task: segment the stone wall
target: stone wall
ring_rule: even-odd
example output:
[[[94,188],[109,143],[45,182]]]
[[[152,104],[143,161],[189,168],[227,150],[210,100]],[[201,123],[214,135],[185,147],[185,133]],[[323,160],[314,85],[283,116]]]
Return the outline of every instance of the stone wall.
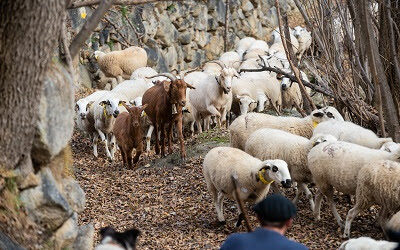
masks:
[[[206,61],[216,59],[223,52],[225,15],[226,8],[225,0],[209,0],[198,2],[164,2],[133,7],[114,7],[108,14],[108,18],[118,28],[118,32],[106,22],[100,25],[88,43],[88,54],[98,49],[105,51],[112,49],[120,49],[127,41],[131,44],[143,47],[147,50],[149,58],[148,65],[160,72],[165,72],[174,69],[178,70],[200,66]],[[229,34],[229,49],[233,49],[235,42],[246,36],[250,36],[268,41],[271,30],[277,26],[277,15],[273,0],[232,0],[230,5]],[[76,33],[84,22],[78,14],[81,10],[77,9],[70,12],[72,27]],[[289,12],[297,9],[291,0],[280,0],[281,7]],[[81,82],[89,88],[90,82],[86,73],[80,68]],[[87,60],[80,61],[87,65]],[[86,7],[86,11],[92,11]],[[93,72],[97,69],[89,69]]]

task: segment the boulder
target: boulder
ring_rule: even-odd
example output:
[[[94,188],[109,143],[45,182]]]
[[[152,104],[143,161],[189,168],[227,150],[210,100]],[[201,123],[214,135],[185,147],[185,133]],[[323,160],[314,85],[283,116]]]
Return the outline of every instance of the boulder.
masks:
[[[206,54],[207,60],[212,60],[219,57],[223,50],[224,41],[223,40],[223,36],[217,35],[216,36],[212,36],[210,39],[210,41],[205,47]]]
[[[77,80],[78,80],[78,84],[87,88],[92,88],[92,81],[89,73],[87,69],[84,65],[80,64],[78,66],[78,76],[79,76]]]
[[[39,118],[36,127],[36,131],[31,154],[32,160],[37,164],[43,164],[47,163],[65,147],[71,138],[74,126],[74,93],[73,80],[67,70],[59,63],[52,62],[45,76],[38,112]]]
[[[61,185],[62,185],[62,189],[64,196],[73,210],[78,213],[82,212],[84,210],[86,202],[85,194],[83,190],[77,181],[71,178],[65,178],[64,180],[63,178]]]
[[[162,15],[158,17],[158,27],[155,38],[158,39],[163,46],[169,46],[173,45],[176,41],[178,37],[178,31],[172,23],[168,16],[169,15]]]
[[[192,41],[193,37],[193,30],[189,30],[191,31],[186,31],[179,34],[178,39],[178,40],[182,45],[186,45],[188,44]]]
[[[73,246],[73,249],[86,250],[93,250],[94,234],[95,233],[94,228],[92,224],[86,224],[88,225],[79,226],[78,231],[78,233]]]
[[[70,218],[55,232],[53,236],[54,238],[54,245],[55,249],[59,250],[64,249],[71,249],[73,245],[78,234],[77,215],[75,212],[74,215]]]
[[[164,59],[165,57],[165,62],[170,70],[175,69],[177,69],[177,52],[174,46],[171,46],[164,50],[165,52],[163,53]]]
[[[0,231],[0,249],[20,250],[24,250],[26,249],[20,246],[12,240],[6,235],[4,234]]]
[[[204,48],[208,43],[210,39],[210,35],[204,31],[200,31],[196,30],[194,40],[198,45],[199,48]]]
[[[34,188],[24,190],[20,194],[21,201],[27,211],[28,215],[37,223],[42,225],[51,232],[60,227],[64,222],[70,218],[73,213],[73,211],[67,200],[59,190],[58,185],[49,168],[42,168],[38,174],[40,180],[40,184]]]

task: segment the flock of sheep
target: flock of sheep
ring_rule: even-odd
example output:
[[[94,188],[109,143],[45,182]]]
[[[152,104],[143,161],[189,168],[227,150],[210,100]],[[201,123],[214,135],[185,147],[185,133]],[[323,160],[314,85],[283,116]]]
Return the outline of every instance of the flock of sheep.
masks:
[[[212,122],[229,127],[231,147],[218,147],[209,151],[204,160],[203,171],[207,187],[213,199],[219,221],[224,224],[223,201],[225,197],[235,198],[231,176],[238,177],[240,199],[258,202],[266,196],[271,185],[276,192],[280,192],[279,184],[288,189],[295,183],[296,191],[295,203],[300,198],[300,194],[304,192],[316,219],[320,219],[321,198],[326,197],[334,216],[340,226],[344,226],[344,236],[349,238],[351,222],[357,214],[373,205],[382,206],[378,221],[386,233],[400,231],[400,162],[400,146],[388,138],[380,138],[373,132],[344,119],[336,109],[329,106],[315,110],[304,118],[277,116],[260,113],[266,109],[274,110],[278,115],[282,109],[290,109],[303,106],[299,85],[288,78],[282,77],[273,72],[241,72],[242,69],[258,69],[262,63],[290,72],[289,64],[283,48],[280,34],[277,29],[272,32],[272,43],[248,37],[241,39],[236,45],[235,51],[226,52],[217,60],[206,63],[201,70],[196,69],[178,74],[160,73],[146,66],[147,58],[145,50],[135,47],[110,53],[94,52],[100,68],[107,77],[115,77],[120,83],[111,90],[100,90],[76,102],[78,128],[87,133],[93,139],[93,154],[97,157],[97,145],[99,138],[104,144],[108,159],[113,160],[118,144],[124,164],[132,168],[132,149],[137,149],[133,164],[137,163],[143,150],[143,131],[147,131],[145,150],[149,152],[153,129],[156,153],[164,156],[166,141],[170,153],[174,128],[178,135],[182,160],[186,156],[182,132],[186,125],[194,135],[195,127],[199,133],[210,128]],[[297,26],[291,33],[291,42],[299,61],[311,44],[311,34],[303,28]],[[334,190],[350,195],[355,195],[356,204],[349,212],[344,225],[336,209],[333,199]],[[394,250],[398,243],[379,242],[366,238],[346,241],[341,249],[357,249],[358,244],[383,244]],[[315,200],[307,185],[314,182],[318,190]],[[238,226],[243,215],[239,215]]]

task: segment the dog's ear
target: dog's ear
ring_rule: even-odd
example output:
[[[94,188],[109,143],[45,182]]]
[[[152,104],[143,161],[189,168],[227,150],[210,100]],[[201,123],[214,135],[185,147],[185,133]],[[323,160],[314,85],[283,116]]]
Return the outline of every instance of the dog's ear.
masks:
[[[137,238],[140,235],[140,231],[136,229],[130,229],[132,230],[128,230],[123,233],[121,233],[121,238],[127,243],[134,249],[136,244]]]
[[[106,236],[113,236],[116,232],[113,228],[109,227],[105,227],[100,229],[100,234],[103,240]]]

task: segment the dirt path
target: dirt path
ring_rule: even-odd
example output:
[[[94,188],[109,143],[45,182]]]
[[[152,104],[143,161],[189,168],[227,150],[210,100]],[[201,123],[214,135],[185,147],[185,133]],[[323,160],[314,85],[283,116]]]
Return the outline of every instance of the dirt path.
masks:
[[[200,135],[193,139],[186,142],[188,153],[188,160],[184,166],[178,165],[179,154],[174,154],[164,159],[159,159],[155,156],[146,157],[141,163],[139,169],[131,170],[122,167],[119,154],[115,163],[109,163],[105,158],[103,147],[99,146],[99,158],[94,160],[89,140],[77,132],[73,135],[72,144],[74,159],[75,176],[85,191],[87,200],[86,209],[80,215],[80,223],[93,222],[96,232],[102,227],[110,225],[119,230],[123,230],[133,227],[139,228],[143,233],[139,238],[138,249],[217,249],[230,233],[238,231],[246,231],[243,226],[238,229],[233,228],[237,213],[234,203],[225,201],[225,214],[228,224],[224,227],[215,227],[216,215],[202,175],[202,159],[208,150],[216,146],[228,144],[228,131],[214,131]],[[298,214],[293,227],[287,235],[313,249],[333,249],[338,247],[342,241],[341,233],[328,207],[323,203],[321,214],[322,218],[320,222],[315,222],[309,209],[307,200],[302,197],[298,205]],[[357,217],[353,223],[352,237],[367,236],[379,239],[383,237],[380,229],[374,225],[375,208],[366,214]],[[336,196],[336,200],[340,214],[344,218],[350,206],[343,196]],[[292,190],[287,190],[286,195],[292,199],[294,195]],[[257,225],[253,214],[251,218],[253,227]]]

